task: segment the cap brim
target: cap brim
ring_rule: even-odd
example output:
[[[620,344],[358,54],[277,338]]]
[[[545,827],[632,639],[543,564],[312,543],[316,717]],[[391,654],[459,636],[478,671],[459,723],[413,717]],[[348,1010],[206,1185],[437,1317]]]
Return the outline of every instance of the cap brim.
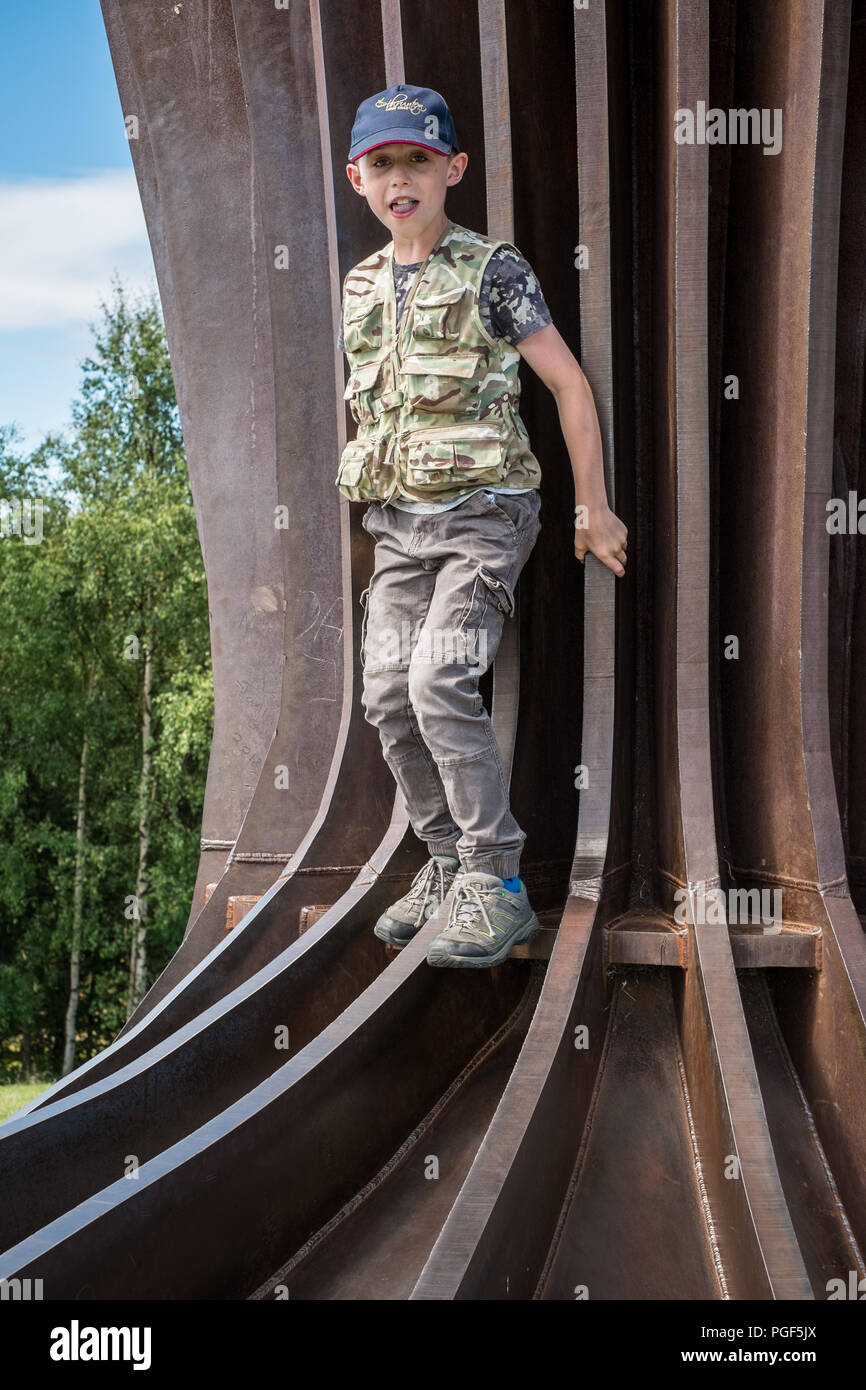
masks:
[[[348,158],[350,163],[374,149],[388,144],[399,143],[411,144],[444,155],[452,152],[452,147],[445,141],[436,142],[419,138],[417,132],[410,129],[399,128],[363,139],[350,147]]]

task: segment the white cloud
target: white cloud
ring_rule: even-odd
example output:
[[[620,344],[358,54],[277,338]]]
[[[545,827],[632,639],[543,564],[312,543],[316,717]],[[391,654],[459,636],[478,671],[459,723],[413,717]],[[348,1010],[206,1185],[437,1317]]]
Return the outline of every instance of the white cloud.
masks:
[[[132,293],[156,288],[152,257],[134,171],[130,170],[106,170],[66,179],[34,179],[0,183],[0,331],[40,328],[99,320],[99,299],[110,299],[110,278],[115,269]]]

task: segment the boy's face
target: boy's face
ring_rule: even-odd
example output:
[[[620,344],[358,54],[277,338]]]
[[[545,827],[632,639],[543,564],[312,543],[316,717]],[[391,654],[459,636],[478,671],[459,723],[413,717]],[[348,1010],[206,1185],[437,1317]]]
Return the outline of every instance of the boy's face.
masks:
[[[356,190],[365,197],[377,218],[393,233],[399,228],[407,238],[423,237],[425,230],[441,222],[447,188],[460,181],[468,161],[467,153],[444,155],[417,145],[394,143],[376,147],[347,166],[347,174]]]

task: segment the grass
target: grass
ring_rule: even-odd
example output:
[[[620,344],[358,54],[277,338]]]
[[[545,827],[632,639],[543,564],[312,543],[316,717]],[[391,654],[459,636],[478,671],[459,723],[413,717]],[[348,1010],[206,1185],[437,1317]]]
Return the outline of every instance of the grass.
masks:
[[[33,1083],[20,1083],[0,1085],[0,1123],[12,1118],[20,1109],[29,1103],[50,1086],[53,1082],[35,1082]]]

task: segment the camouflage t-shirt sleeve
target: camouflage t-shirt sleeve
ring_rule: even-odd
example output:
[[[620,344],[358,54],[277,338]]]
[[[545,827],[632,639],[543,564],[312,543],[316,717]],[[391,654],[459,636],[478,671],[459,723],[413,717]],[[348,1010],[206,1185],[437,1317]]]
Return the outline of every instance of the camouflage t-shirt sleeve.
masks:
[[[501,337],[515,345],[553,321],[537,278],[530,264],[520,253],[507,247],[499,247],[491,256],[483,276],[479,304],[482,321],[493,337]]]

